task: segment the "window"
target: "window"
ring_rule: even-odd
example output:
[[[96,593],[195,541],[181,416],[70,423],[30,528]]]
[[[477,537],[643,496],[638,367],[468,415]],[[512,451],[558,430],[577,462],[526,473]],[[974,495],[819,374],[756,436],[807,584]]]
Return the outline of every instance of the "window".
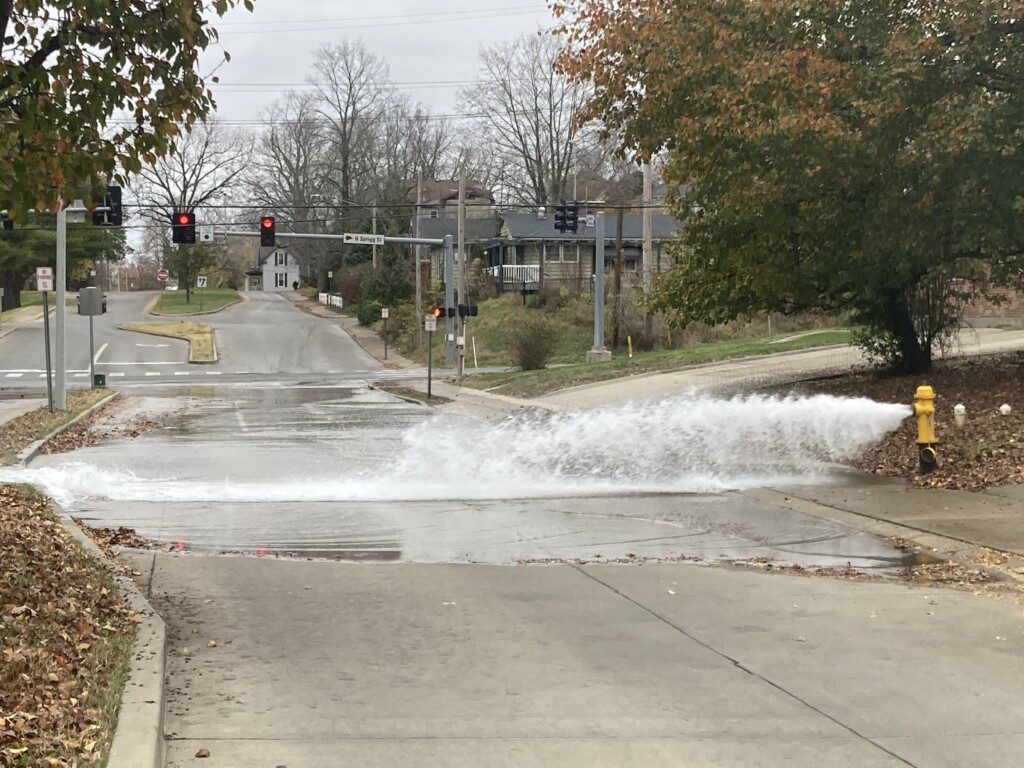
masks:
[[[275,266],[287,266],[287,254],[279,251],[275,253]]]
[[[278,272],[280,273],[275,273],[275,287],[287,287],[287,275],[284,273]]]
[[[579,246],[575,244],[546,243],[544,253],[545,262],[579,262]]]

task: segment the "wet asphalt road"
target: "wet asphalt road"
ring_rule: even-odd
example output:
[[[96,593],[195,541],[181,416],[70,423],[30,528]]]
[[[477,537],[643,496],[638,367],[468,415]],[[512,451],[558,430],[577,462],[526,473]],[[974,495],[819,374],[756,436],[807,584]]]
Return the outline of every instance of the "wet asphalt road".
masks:
[[[456,456],[435,438],[453,429],[490,431],[492,424],[451,417],[365,385],[262,387],[221,385],[214,387],[147,389],[141,409],[172,411],[164,428],[132,438],[117,438],[67,454],[38,456],[26,472],[71,512],[98,527],[128,526],[144,536],[190,552],[260,554],[363,561],[512,563],[553,560],[624,561],[647,559],[715,561],[763,558],[811,566],[885,569],[903,562],[889,542],[843,525],[756,501],[738,491],[712,493],[670,492],[625,481],[597,482],[586,468],[579,477],[563,474],[555,478],[520,476],[511,482],[502,458]],[[525,424],[514,440],[538,439],[536,426]],[[586,450],[569,442],[560,451]]]

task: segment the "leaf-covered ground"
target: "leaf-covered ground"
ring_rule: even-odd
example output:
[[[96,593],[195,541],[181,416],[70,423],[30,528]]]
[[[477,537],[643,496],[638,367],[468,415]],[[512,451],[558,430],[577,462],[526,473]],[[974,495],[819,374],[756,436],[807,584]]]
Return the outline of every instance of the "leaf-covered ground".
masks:
[[[881,377],[865,374],[812,382],[800,386],[799,390],[850,396],[863,396],[882,402],[912,403],[914,393],[919,385],[929,385],[935,390],[936,426],[939,460],[937,468],[929,474],[919,474],[916,419],[909,418],[895,431],[855,460],[855,466],[873,473],[907,478],[917,486],[976,491],[990,487],[1024,482],[1024,352],[1000,356],[958,360],[937,364],[931,374]],[[961,428],[955,427],[953,407],[962,403],[966,409],[966,425]],[[999,408],[1005,404],[1011,407],[1010,415],[1001,415]]]
[[[100,766],[112,736],[120,694],[127,671],[138,616],[126,609],[106,567],[85,554],[48,510],[46,499],[14,486],[0,484],[0,766]]]

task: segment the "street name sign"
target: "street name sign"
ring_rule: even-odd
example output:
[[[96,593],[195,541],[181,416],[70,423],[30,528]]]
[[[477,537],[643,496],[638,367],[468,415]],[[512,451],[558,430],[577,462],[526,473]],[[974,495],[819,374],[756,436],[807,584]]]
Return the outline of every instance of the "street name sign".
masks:
[[[372,234],[358,233],[343,233],[343,243],[376,245],[384,245],[385,241],[385,236]]]

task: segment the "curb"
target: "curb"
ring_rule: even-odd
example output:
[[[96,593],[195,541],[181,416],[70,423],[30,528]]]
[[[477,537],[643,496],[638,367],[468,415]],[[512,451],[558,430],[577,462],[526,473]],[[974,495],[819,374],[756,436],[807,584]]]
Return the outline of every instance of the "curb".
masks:
[[[131,610],[143,618],[137,628],[129,675],[122,692],[115,731],[106,768],[159,768],[163,765],[164,743],[163,730],[166,630],[165,623],[131,579],[118,571],[108,557],[82,529],[77,526],[53,500],[50,505],[57,511],[60,522],[85,551],[104,564],[111,573],[121,595]]]
[[[972,549],[993,550],[993,548],[964,539],[954,538],[905,524],[874,517],[868,514],[803,498],[790,490],[785,492],[770,488],[763,488],[750,492],[751,497],[806,514],[831,520],[883,538],[902,538],[913,542],[924,549],[937,553],[936,557],[984,572],[995,581],[1013,581],[1024,583],[1024,575],[1019,575],[972,560],[967,550]],[[1021,554],[1005,550],[995,550],[1007,555],[1019,562]]]
[[[24,467],[36,456],[41,448],[47,441],[86,417],[109,402],[120,393],[112,391],[110,395],[104,398],[93,405],[68,422],[58,427],[48,434],[30,445],[18,454],[16,458],[17,464]]]

